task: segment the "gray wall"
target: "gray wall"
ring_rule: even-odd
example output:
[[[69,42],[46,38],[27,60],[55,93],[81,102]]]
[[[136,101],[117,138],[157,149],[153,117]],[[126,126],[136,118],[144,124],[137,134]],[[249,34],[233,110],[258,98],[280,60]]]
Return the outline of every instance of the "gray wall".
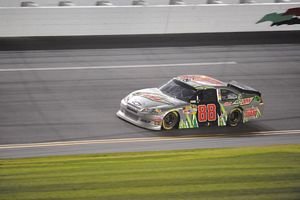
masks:
[[[16,7],[20,6],[21,2],[24,1],[32,1],[36,3],[40,6],[57,6],[60,0],[0,0],[0,7]],[[75,5],[82,6],[94,6],[97,0],[71,0]],[[149,5],[167,5],[169,4],[169,0],[145,0],[148,4]],[[132,4],[132,0],[109,0],[115,5],[122,6],[126,5],[130,5]],[[183,1],[187,4],[206,4],[207,0],[185,0]],[[226,4],[239,4],[240,0],[221,0]],[[275,1],[273,0],[256,0],[257,3],[272,3]],[[290,0],[290,2],[300,2],[300,0]]]
[[[187,6],[135,6],[113,7],[53,7],[31,8],[0,8],[0,37],[37,36],[57,36],[80,35],[120,35],[143,34],[159,34],[182,33],[204,33],[229,32],[277,31],[300,30],[300,24],[292,25],[270,26],[271,22],[267,22],[256,24],[264,15],[275,12],[280,13],[285,12],[288,8],[300,7],[300,2],[293,4],[278,4],[228,5],[209,5]]]

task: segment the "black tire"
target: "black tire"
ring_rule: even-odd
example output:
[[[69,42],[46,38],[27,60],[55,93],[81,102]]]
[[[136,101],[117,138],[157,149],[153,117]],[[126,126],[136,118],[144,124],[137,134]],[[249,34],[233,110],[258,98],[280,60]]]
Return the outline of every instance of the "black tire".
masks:
[[[243,120],[243,117],[242,110],[238,108],[236,108],[232,110],[228,116],[227,123],[227,125],[231,127],[235,127],[241,124]]]
[[[166,130],[171,130],[177,127],[179,120],[179,116],[177,112],[169,112],[164,118],[162,124],[162,128]]]

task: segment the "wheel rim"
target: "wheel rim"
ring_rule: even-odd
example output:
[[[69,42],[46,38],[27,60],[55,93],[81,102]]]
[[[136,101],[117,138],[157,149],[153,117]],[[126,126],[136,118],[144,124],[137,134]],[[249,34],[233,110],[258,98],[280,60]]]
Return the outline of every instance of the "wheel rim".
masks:
[[[239,110],[234,110],[229,116],[229,122],[230,124],[228,125],[232,126],[236,126],[240,123],[241,119],[241,114]]]
[[[168,130],[173,129],[176,125],[178,121],[178,117],[177,113],[173,112],[169,113],[165,116],[165,117],[163,121],[163,128]]]

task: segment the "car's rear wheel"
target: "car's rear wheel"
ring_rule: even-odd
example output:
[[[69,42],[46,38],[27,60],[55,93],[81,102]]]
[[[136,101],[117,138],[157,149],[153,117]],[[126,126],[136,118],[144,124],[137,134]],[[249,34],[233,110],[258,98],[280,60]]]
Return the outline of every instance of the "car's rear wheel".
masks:
[[[233,110],[232,110],[230,114],[228,115],[227,124],[227,125],[231,127],[235,127],[242,123],[243,117],[242,110],[238,108],[237,108]]]
[[[169,112],[164,118],[162,124],[162,128],[166,130],[170,130],[175,128],[178,124],[179,120],[179,117],[177,112]]]

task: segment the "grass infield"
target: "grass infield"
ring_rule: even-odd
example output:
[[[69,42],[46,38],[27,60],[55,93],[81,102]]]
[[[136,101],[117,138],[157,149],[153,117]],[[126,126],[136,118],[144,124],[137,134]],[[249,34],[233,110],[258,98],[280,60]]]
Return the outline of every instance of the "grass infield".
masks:
[[[196,199],[207,199],[250,200],[254,199],[263,200],[268,199],[272,200],[295,199],[300,199],[300,145],[273,145],[275,146],[192,150],[131,153],[121,153],[50,157],[17,159],[0,159],[0,199],[20,199],[24,200],[31,199],[82,199],[129,200],[160,199],[164,200],[185,199],[189,200]]]

